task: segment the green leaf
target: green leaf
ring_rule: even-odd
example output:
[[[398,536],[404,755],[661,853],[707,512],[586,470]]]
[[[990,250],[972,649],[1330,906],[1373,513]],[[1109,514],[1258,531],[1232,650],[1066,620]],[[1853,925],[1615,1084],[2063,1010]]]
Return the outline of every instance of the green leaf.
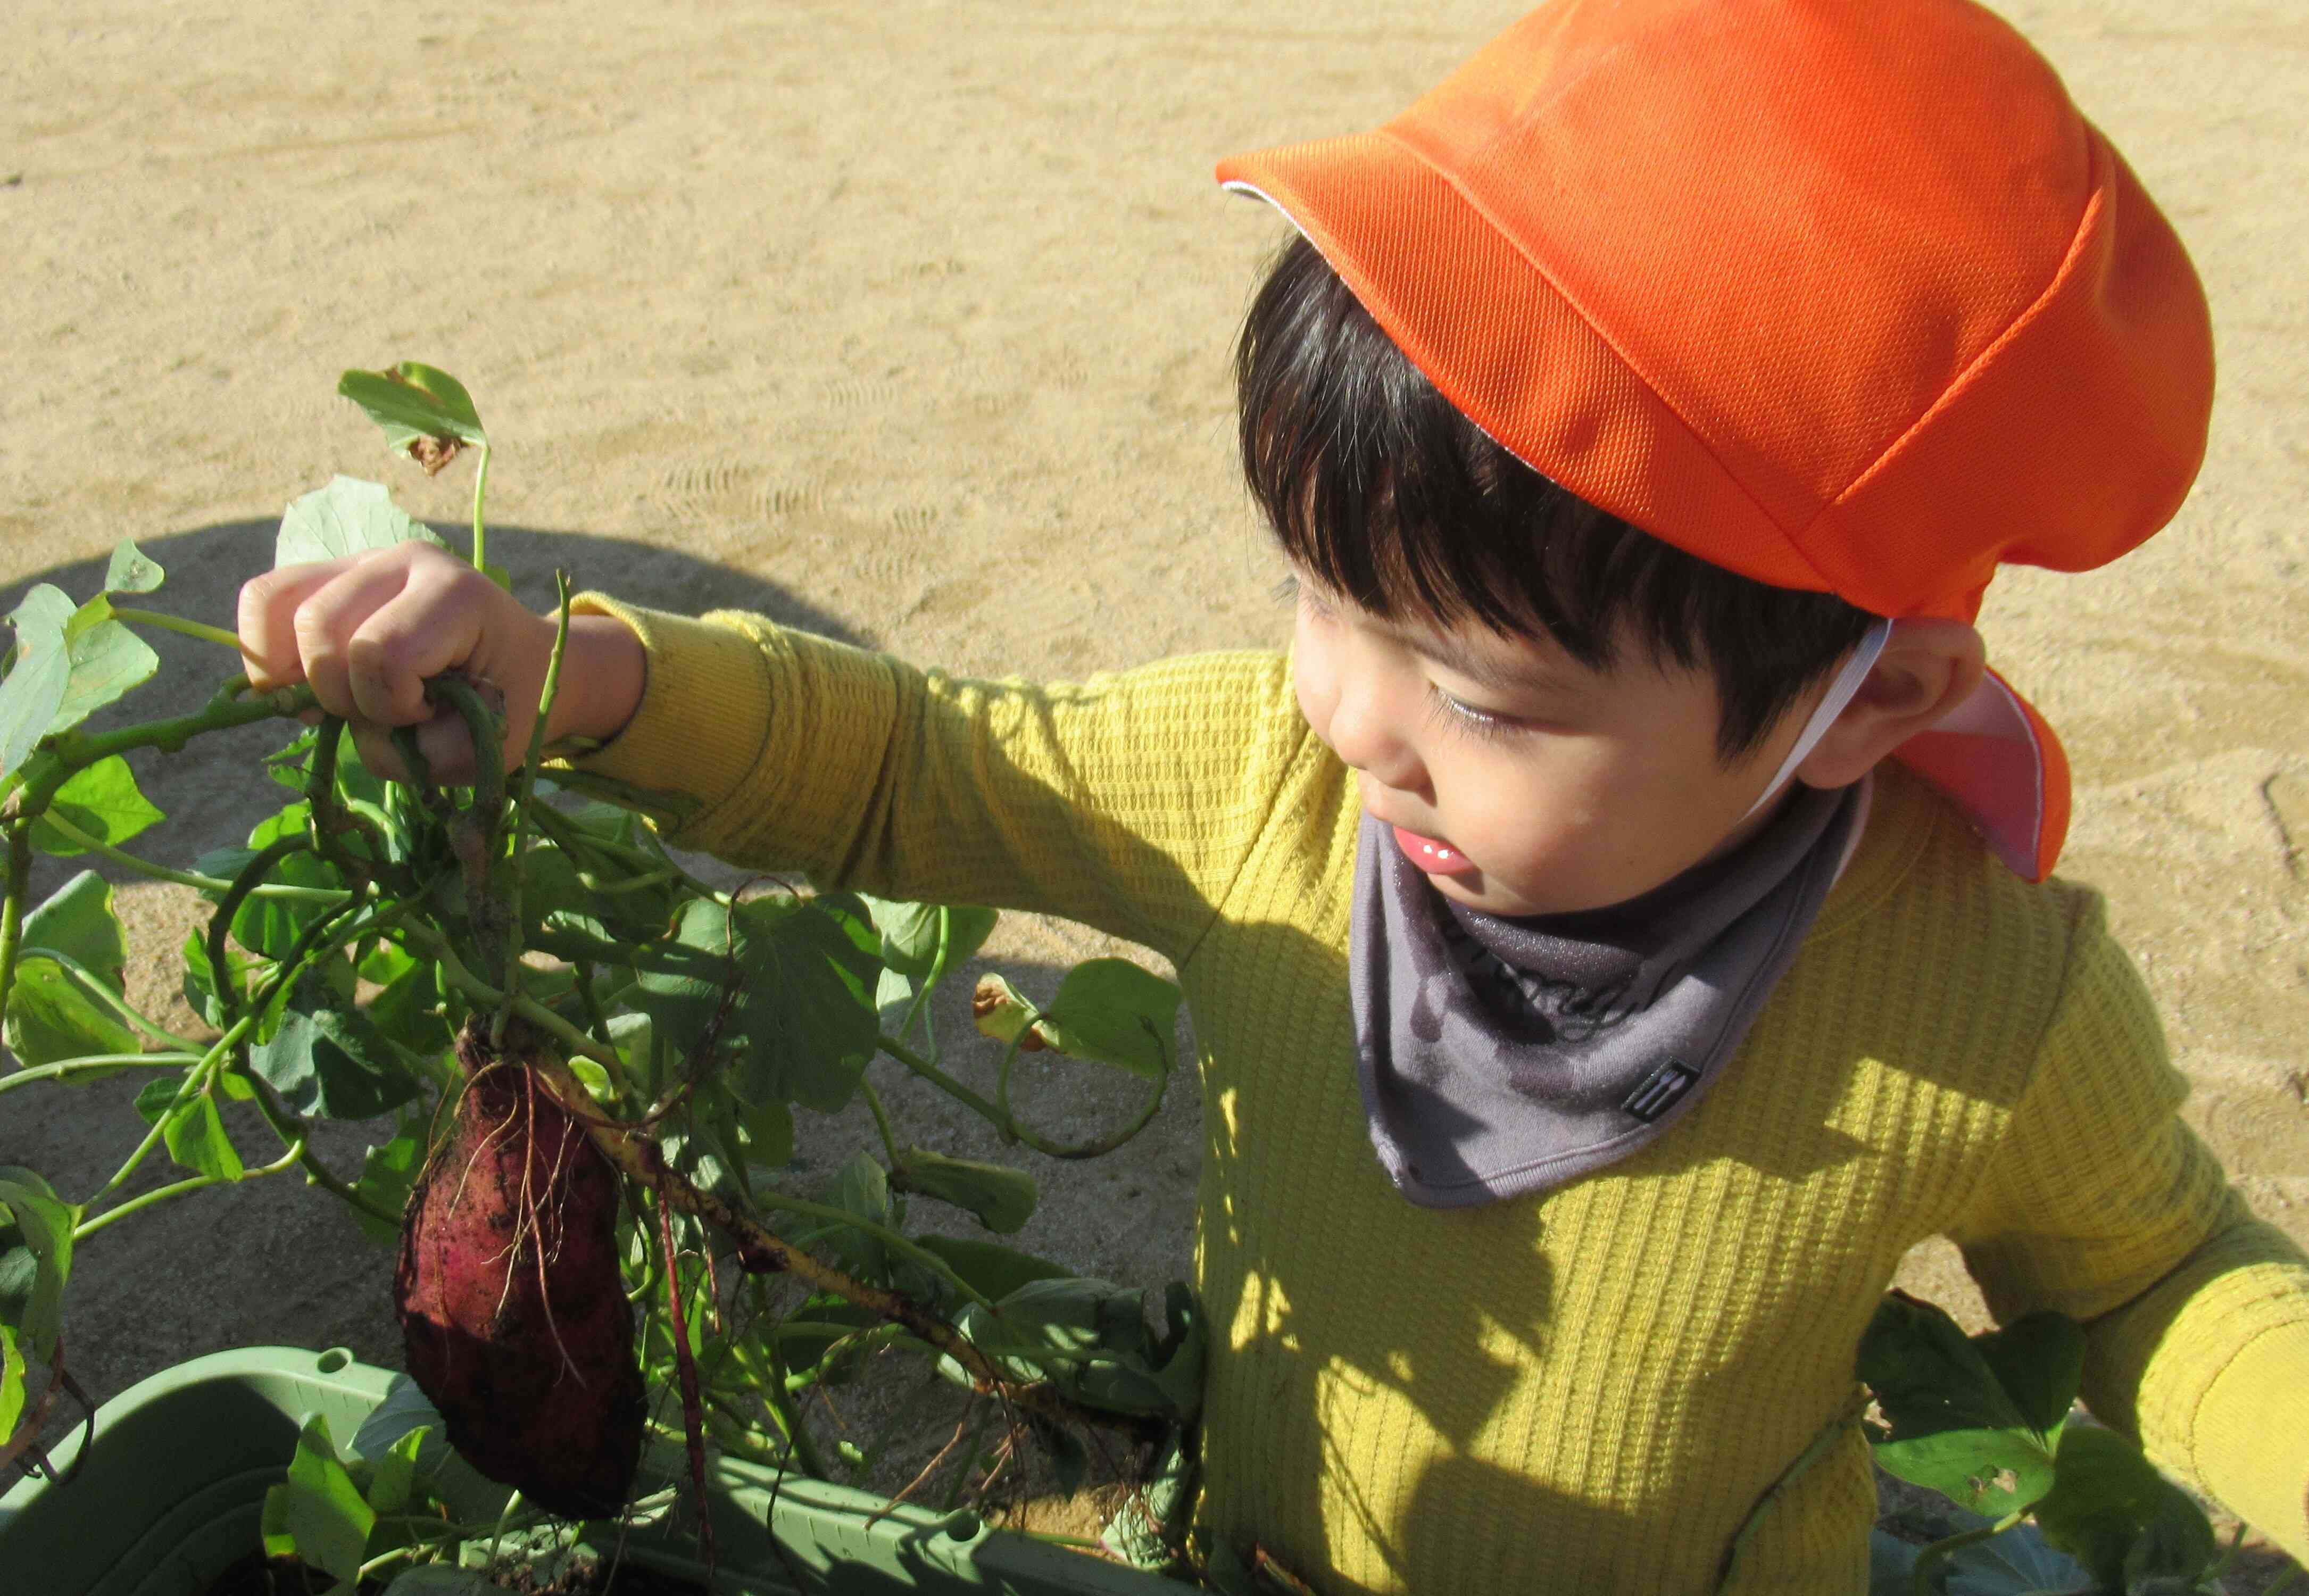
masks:
[[[720,1040],[739,1049],[730,1083],[748,1101],[791,1100],[828,1114],[845,1106],[879,1042],[879,1020],[872,1003],[880,966],[875,953],[861,946],[835,909],[781,900],[748,901],[731,911],[708,899],[688,902],[671,941],[633,950],[641,981],[630,1002],[653,1018],[670,1049],[686,1056],[713,1018],[729,981],[737,987]]]
[[[899,1168],[892,1173],[891,1184],[898,1189],[920,1193],[972,1212],[987,1229],[1005,1235],[1021,1229],[1033,1212],[1038,1200],[1038,1184],[1026,1171],[995,1164],[952,1157],[925,1149],[909,1147]]]
[[[224,1010],[219,999],[204,934],[198,930],[188,932],[180,951],[184,970],[179,989],[188,1007],[211,1025],[221,1028],[224,1023]],[[227,945],[226,953],[229,978],[246,1007],[248,962]]]
[[[73,958],[117,991],[123,988],[122,974],[127,959],[126,933],[114,908],[112,885],[92,871],[83,870],[69,879],[26,917],[22,930],[25,948],[46,948]]]
[[[164,577],[162,567],[140,549],[133,539],[123,538],[111,555],[104,586],[107,592],[144,593],[157,590],[162,583]]]
[[[2217,1555],[2213,1533],[2201,1511],[2123,1436],[2096,1427],[2074,1426],[2063,1434],[2054,1488],[2035,1506],[2035,1517],[2048,1543],[2074,1557],[2103,1588],[2114,1591],[2128,1590],[2136,1577],[2151,1574],[2192,1578],[2209,1567]]]
[[[79,608],[63,590],[50,583],[39,583],[31,588],[7,618],[10,625],[21,631],[28,625],[45,627],[51,625],[68,634]]]
[[[443,1012],[444,1000],[437,964],[410,961],[407,968],[385,984],[368,1005],[368,1020],[384,1034],[419,1055],[431,1055],[447,1048],[453,1039],[451,1028]]]
[[[1147,1332],[1142,1292],[1088,1276],[1032,1281],[1000,1299],[992,1316],[976,1304],[965,1304],[955,1317],[956,1327],[1013,1376],[1024,1380],[1046,1377],[1076,1400],[1119,1412],[1180,1414],[1189,1411],[1198,1396],[1205,1343],[1194,1319],[1160,1346]],[[961,1372],[949,1357],[939,1367],[951,1379]]]
[[[397,452],[425,437],[480,445],[487,441],[469,392],[455,378],[430,366],[405,360],[385,371],[349,370],[342,374],[336,392],[356,402],[386,434],[388,446]]]
[[[286,955],[307,925],[329,911],[331,906],[324,902],[254,894],[243,899],[231,921],[229,934],[245,948],[275,961]],[[300,800],[290,803],[254,828],[249,837],[249,854],[229,874],[236,876],[255,855],[282,837],[305,834],[309,824],[309,807]],[[268,880],[282,884],[312,887],[342,887],[335,871],[311,852],[294,852],[276,861]]]
[[[880,935],[880,957],[888,967],[913,979],[932,980],[965,961],[982,946],[999,921],[998,910],[973,906],[942,906],[886,901],[860,893],[855,895],[866,905]]]
[[[1942,1311],[1930,1304],[1895,1292],[1887,1296],[1861,1340],[1857,1375],[1871,1389],[1890,1426],[1889,1438],[1874,1443],[1875,1460],[1890,1473],[1944,1494],[1967,1509],[1997,1519],[2030,1505],[2053,1488],[2054,1463],[2051,1447],[1999,1380],[1981,1351]]]
[[[86,846],[71,840],[47,821],[54,814],[97,840],[117,846],[166,817],[141,794],[125,759],[113,755],[75,772],[57,790],[48,809],[33,824],[30,839],[35,848],[54,857],[73,857],[90,851]]]
[[[0,1322],[13,1326],[34,1359],[44,1364],[54,1362],[61,1321],[63,1296],[74,1259],[73,1232],[83,1212],[80,1206],[62,1202],[43,1177],[25,1168],[0,1165]]]
[[[275,567],[352,556],[417,539],[445,548],[442,539],[392,504],[385,487],[339,475],[326,487],[303,496],[287,508],[276,539]]]
[[[419,1084],[368,1016],[342,1007],[322,976],[307,971],[290,996],[277,1031],[269,1040],[250,1051],[251,1066],[300,1114],[328,1118],[372,1118],[414,1098]]]
[[[284,1482],[268,1487],[263,1500],[260,1528],[264,1555],[269,1558],[290,1558],[297,1555],[296,1540],[289,1527],[289,1508],[292,1488]]]
[[[774,1170],[788,1165],[793,1157],[794,1125],[790,1107],[783,1100],[773,1099],[756,1105],[738,1104],[737,1123],[748,1160]]]
[[[140,1052],[141,1038],[109,1009],[90,996],[78,981],[53,960],[29,955],[19,964],[0,1036],[22,1066],[38,1066],[96,1055]],[[83,1083],[102,1078],[104,1072],[92,1071],[78,1078]]]
[[[918,1244],[938,1257],[974,1290],[990,1299],[999,1301],[1033,1281],[1069,1278],[1074,1272],[1063,1265],[1022,1251],[976,1238],[930,1234],[916,1238]]]
[[[370,1143],[365,1152],[361,1172],[353,1187],[357,1193],[385,1212],[399,1217],[405,1210],[411,1192],[423,1167],[427,1151],[422,1123],[403,1120],[394,1136],[382,1144]],[[400,1238],[399,1223],[386,1224],[359,1207],[352,1210],[354,1219],[365,1235],[382,1245],[395,1246]]]
[[[419,1455],[427,1432],[420,1428],[405,1435],[373,1461],[369,1479],[363,1494],[365,1501],[379,1517],[401,1514],[408,1506],[416,1480]]]
[[[1162,1081],[1168,1073],[1172,1044],[1181,993],[1177,986],[1127,960],[1109,958],[1084,962],[1068,972],[1044,1017],[1056,1032],[1059,1049],[1069,1055],[1111,1064],[1152,1080]]]
[[[2059,1434],[2080,1389],[2086,1348],[2082,1327],[2063,1314],[2046,1311],[2028,1315],[2011,1325],[1972,1338],[1973,1343],[2029,1428],[2056,1449]]]
[[[286,1527],[300,1559],[350,1584],[357,1583],[359,1567],[376,1517],[338,1457],[324,1416],[314,1414],[305,1421],[287,1477]]]
[[[176,1100],[185,1077],[178,1073],[151,1081],[137,1094],[134,1106],[148,1123],[164,1124],[163,1141],[175,1161],[196,1174],[224,1180],[238,1179],[244,1170],[243,1163],[223,1126],[212,1098],[203,1092],[177,1104]]]
[[[16,1331],[6,1322],[0,1320],[0,1442],[13,1436],[26,1405],[29,1367],[21,1350]]]
[[[43,584],[10,617],[16,634],[16,652],[13,666],[0,685],[0,776],[16,772],[47,733],[65,702],[72,669],[62,618],[45,612],[34,602],[43,591],[62,594]]]
[[[93,712],[115,701],[151,677],[159,669],[159,656],[124,623],[111,619],[109,600],[100,594],[77,611],[66,628],[70,670],[65,690],[48,729],[52,732],[74,727]]]

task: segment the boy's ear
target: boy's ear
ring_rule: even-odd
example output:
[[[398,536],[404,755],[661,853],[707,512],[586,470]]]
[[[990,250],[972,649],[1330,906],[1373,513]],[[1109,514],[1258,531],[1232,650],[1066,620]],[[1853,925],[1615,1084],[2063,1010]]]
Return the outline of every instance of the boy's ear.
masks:
[[[1816,788],[1836,788],[1856,781],[1902,743],[1936,723],[1969,697],[1985,678],[1985,643],[1973,625],[1951,619],[1902,619],[1895,622],[1882,651],[1855,696],[1795,770],[1795,779]]]

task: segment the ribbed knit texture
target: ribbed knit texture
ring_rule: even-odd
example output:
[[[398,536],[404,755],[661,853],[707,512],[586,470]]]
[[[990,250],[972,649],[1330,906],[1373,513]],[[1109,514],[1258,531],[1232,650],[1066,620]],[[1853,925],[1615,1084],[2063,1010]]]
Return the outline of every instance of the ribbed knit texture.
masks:
[[[1358,804],[1352,778],[1298,717],[1284,660],[1253,653],[1180,658],[1064,687],[958,680],[731,613],[688,622],[588,596],[584,608],[624,617],[649,645],[649,686],[632,726],[587,766],[706,800],[675,840],[756,867],[801,868],[821,885],[1052,912],[1147,945],[1177,962],[1202,1052],[1206,1144],[1198,1202],[1198,1277],[1216,1338],[1206,1392],[1203,1531],[1241,1548],[1255,1542],[1323,1591],[1704,1592],[1751,1507],[1854,1396],[1853,1349],[1903,1253],[1927,1236],[1952,1234],[2001,1315],[2052,1306],[2091,1321],[2088,1401],[2299,1555],[2309,1552],[2309,1264],[2277,1230],[2253,1221],[2174,1109],[2183,1092],[2149,999],[2088,890],[2017,879],[1921,784],[1885,766],[1864,842],[1723,1081],[1669,1137],[1552,1196],[1457,1212],[1414,1208],[1388,1186],[1370,1145],[1355,1082],[1345,962]],[[1864,1590],[1873,1489],[1856,1431],[1790,1486],[1750,1544],[1738,1590],[1847,1595]]]

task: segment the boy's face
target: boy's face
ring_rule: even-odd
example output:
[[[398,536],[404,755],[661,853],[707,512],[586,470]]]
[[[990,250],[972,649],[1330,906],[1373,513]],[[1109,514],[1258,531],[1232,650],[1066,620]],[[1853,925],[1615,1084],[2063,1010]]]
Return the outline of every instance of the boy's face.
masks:
[[[1297,699],[1313,731],[1358,773],[1364,809],[1397,831],[1396,841],[1446,896],[1492,915],[1518,917],[1596,909],[1631,899],[1753,833],[1771,810],[1745,816],[1827,687],[1812,687],[1752,751],[1728,767],[1717,758],[1717,694],[1708,675],[1656,665],[1642,648],[1622,648],[1610,674],[1587,669],[1544,640],[1503,636],[1474,620],[1453,626],[1382,621],[1299,573],[1293,659]]]

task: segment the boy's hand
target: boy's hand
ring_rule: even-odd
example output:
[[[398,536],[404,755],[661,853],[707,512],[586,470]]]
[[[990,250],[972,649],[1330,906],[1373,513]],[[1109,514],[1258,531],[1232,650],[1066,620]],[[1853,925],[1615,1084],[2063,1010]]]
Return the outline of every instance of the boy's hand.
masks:
[[[263,690],[309,680],[323,708],[347,720],[363,762],[380,777],[407,782],[411,777],[389,738],[390,728],[412,725],[434,781],[449,785],[470,783],[476,773],[470,738],[459,717],[424,700],[423,679],[454,668],[503,692],[506,762],[515,764],[527,746],[556,632],[555,617],[532,613],[464,561],[427,543],[411,542],[356,558],[281,567],[245,583],[238,602],[238,632],[252,685]],[[614,737],[639,700],[644,657],[638,638],[610,617],[575,617],[547,737]]]

